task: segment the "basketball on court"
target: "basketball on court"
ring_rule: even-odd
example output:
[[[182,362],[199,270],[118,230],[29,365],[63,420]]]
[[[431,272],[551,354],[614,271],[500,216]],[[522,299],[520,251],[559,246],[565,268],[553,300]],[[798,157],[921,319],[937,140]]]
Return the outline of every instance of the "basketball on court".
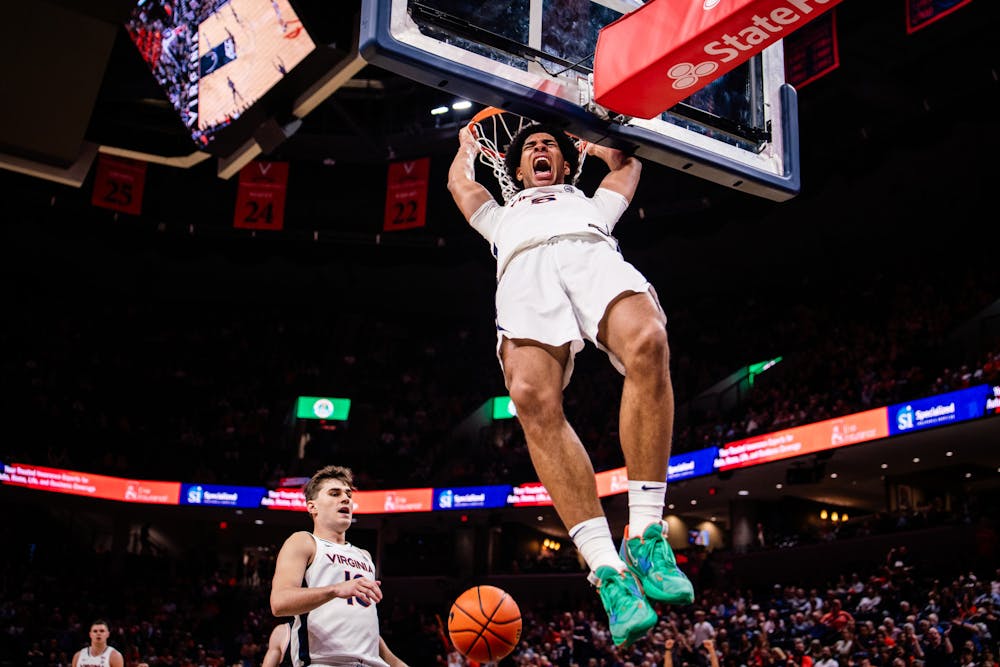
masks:
[[[448,618],[448,629],[450,638],[456,649],[466,657],[479,662],[489,663],[498,661],[512,652],[518,645],[522,628],[521,612],[516,602],[506,591],[494,586],[483,585],[470,588],[457,597],[452,606]]]

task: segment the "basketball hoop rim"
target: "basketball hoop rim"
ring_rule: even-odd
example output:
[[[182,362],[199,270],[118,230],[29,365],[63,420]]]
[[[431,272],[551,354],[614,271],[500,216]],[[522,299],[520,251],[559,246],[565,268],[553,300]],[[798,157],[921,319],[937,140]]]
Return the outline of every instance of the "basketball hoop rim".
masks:
[[[489,106],[474,114],[467,124],[467,128],[477,140],[477,144],[480,137],[478,131],[479,123],[488,118],[505,113],[509,113],[513,115],[520,116],[520,114],[497,107]],[[587,146],[589,142],[569,132],[564,132],[569,136],[576,146],[579,154],[583,154],[586,150]],[[485,147],[480,144],[480,149],[484,152],[495,153],[494,157],[504,160],[506,154],[500,150],[494,151]]]

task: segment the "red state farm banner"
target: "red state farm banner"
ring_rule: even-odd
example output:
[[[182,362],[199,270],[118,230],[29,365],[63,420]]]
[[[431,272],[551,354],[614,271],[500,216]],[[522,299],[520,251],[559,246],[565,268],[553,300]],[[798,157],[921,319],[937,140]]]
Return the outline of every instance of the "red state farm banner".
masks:
[[[430,158],[422,158],[415,160],[390,163],[388,171],[384,222],[383,231],[393,231],[421,227],[426,225],[426,211]]]
[[[818,79],[839,67],[839,56],[836,26],[836,12],[829,12],[783,40],[784,46],[785,81],[798,89]]]
[[[906,0],[906,19],[907,33],[911,34],[933,23],[972,1],[970,0]]]
[[[655,117],[838,4],[842,0],[700,0],[693,2],[677,2],[673,0],[651,0],[634,11],[605,26],[599,33],[594,58],[594,98],[597,103],[615,112],[646,119]]]
[[[283,219],[289,169],[288,162],[253,161],[242,169],[240,173],[234,219],[234,228],[277,231],[283,229]]]
[[[147,166],[145,162],[103,154],[99,154],[92,195],[92,204],[98,206],[134,215],[140,215]]]

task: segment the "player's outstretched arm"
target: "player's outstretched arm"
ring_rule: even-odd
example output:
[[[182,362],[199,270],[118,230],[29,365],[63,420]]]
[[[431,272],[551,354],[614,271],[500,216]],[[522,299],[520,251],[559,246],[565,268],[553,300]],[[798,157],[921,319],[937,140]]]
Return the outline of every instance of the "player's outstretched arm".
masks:
[[[452,195],[456,204],[463,215],[468,220],[485,203],[493,197],[486,188],[475,180],[475,162],[478,151],[478,146],[467,127],[463,127],[459,134],[459,147],[456,155],[450,167],[448,177],[448,188]]]
[[[587,147],[587,154],[602,159],[609,168],[609,172],[602,181],[599,187],[617,192],[630,201],[635,193],[641,173],[641,162],[633,156],[629,156],[620,150],[611,148],[597,144],[591,143]]]

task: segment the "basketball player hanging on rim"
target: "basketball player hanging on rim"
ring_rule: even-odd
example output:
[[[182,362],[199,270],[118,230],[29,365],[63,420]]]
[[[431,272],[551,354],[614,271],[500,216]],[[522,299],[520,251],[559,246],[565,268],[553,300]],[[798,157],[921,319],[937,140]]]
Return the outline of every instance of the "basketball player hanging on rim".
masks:
[[[498,357],[534,466],[572,540],[587,563],[607,613],[614,643],[627,646],[645,634],[658,620],[649,600],[686,605],[693,601],[693,586],[677,565],[662,522],[674,410],[665,315],[649,282],[620,254],[612,229],[632,199],[640,178],[641,162],[618,150],[589,143],[586,154],[600,158],[610,169],[591,198],[572,185],[580,157],[572,139],[558,127],[535,123],[514,134],[504,158],[506,172],[518,189],[502,207],[474,176],[479,145],[466,126],[460,131],[458,152],[450,168],[448,188],[464,217],[489,242],[497,262],[496,317]],[[587,340],[600,348],[624,377],[619,430],[628,476],[629,521],[620,550],[616,550],[597,492],[592,461],[563,412],[563,391],[570,379],[575,355]]]
[[[293,665],[345,665],[371,667],[407,667],[406,663],[393,654],[381,637],[376,606],[383,596],[370,553],[347,542],[346,533],[353,521],[353,473],[348,467],[326,466],[315,473],[305,487],[306,508],[313,520],[313,532],[297,531],[286,539],[277,556],[270,597],[272,613],[278,617],[293,617],[287,652]]]

